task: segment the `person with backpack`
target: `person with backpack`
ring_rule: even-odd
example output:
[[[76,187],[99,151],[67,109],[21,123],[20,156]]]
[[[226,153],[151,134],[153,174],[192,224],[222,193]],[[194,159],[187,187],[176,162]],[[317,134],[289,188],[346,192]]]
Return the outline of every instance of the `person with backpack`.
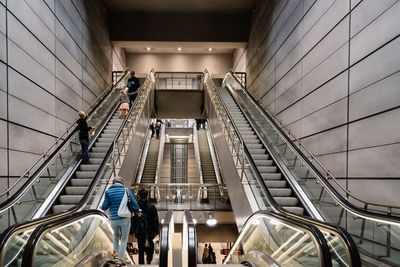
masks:
[[[109,214],[109,219],[114,233],[113,248],[113,255],[116,259],[117,266],[124,266],[123,260],[126,249],[129,234],[131,223],[131,218],[125,217],[121,217],[118,215],[118,211],[126,191],[129,192],[129,196],[132,203],[135,209],[135,213],[140,217],[141,216],[138,204],[130,190],[125,188],[123,178],[118,176],[113,179],[113,183],[105,193],[104,201],[102,204],[101,209],[105,211],[105,210],[110,209]]]
[[[149,202],[148,197],[148,191],[142,188],[139,192],[140,201],[139,199],[138,203],[142,213],[141,217],[134,216],[132,219],[131,234],[134,233],[138,241],[139,255],[139,264],[144,264],[144,254],[146,251],[146,260],[147,264],[151,264],[153,258],[154,250],[154,244],[153,239],[159,235],[159,222],[157,210],[153,204]]]

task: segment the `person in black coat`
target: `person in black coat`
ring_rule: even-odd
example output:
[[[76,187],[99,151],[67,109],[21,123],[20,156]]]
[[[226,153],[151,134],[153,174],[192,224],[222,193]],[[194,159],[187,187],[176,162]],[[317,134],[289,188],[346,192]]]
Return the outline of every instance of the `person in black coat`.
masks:
[[[140,83],[139,79],[136,76],[135,78],[135,73],[133,70],[130,72],[131,76],[128,80],[126,85],[128,88],[127,94],[129,95],[130,101],[130,106],[132,107],[135,100],[138,94]]]
[[[151,133],[151,138],[153,138],[155,131],[155,127],[154,122],[152,122],[149,127],[150,131],[151,129],[152,135]]]
[[[149,202],[148,197],[148,191],[142,188],[139,192],[140,201],[139,199],[138,204],[142,211],[142,214],[144,214],[147,221],[147,231],[146,235],[141,235],[137,237],[138,241],[139,255],[139,264],[144,264],[144,252],[146,252],[146,258],[147,264],[151,264],[153,258],[154,250],[154,244],[153,239],[159,236],[159,222],[157,210],[153,204]]]
[[[81,118],[77,120],[77,124],[78,124],[77,128],[79,131],[79,141],[81,145],[81,150],[82,164],[89,164],[89,154],[88,150],[89,142],[89,131],[93,131],[95,128],[94,126],[90,127],[88,127],[87,120],[86,122],[88,116],[87,115],[84,111],[79,111],[78,114]]]

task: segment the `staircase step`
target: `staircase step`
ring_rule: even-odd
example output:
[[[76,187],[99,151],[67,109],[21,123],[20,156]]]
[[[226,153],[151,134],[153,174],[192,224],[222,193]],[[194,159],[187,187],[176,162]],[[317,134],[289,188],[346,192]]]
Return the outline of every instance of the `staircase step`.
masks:
[[[67,186],[65,189],[67,195],[83,195],[87,192],[88,188],[89,187],[79,186]]]
[[[61,197],[60,195],[59,202],[62,204],[74,204],[74,205],[78,204],[81,199],[82,199],[83,195],[62,195]]]
[[[295,197],[274,197],[274,200],[281,206],[296,206],[298,203],[298,199]]]
[[[304,213],[304,208],[300,207],[295,207],[297,206],[292,207],[284,206],[283,208],[289,212],[300,215],[303,215]]]
[[[262,173],[261,175],[264,180],[280,180],[282,177],[281,173]]]
[[[289,188],[271,188],[269,190],[273,197],[290,197],[292,194],[292,190]]]
[[[277,172],[277,167],[275,166],[265,166],[267,167],[261,166],[263,167],[257,167],[260,173],[273,173]]]
[[[74,186],[89,186],[91,184],[92,180],[93,179],[78,179],[74,178],[72,179],[71,180],[71,185]]]
[[[65,205],[54,205],[52,208],[53,214],[56,214],[64,212],[74,207],[76,205],[67,205],[63,204]]]
[[[100,165],[94,164],[89,165],[83,164],[80,165],[80,170],[83,171],[97,171]]]
[[[286,181],[280,180],[264,180],[265,183],[268,188],[282,188],[286,187],[287,184]]]

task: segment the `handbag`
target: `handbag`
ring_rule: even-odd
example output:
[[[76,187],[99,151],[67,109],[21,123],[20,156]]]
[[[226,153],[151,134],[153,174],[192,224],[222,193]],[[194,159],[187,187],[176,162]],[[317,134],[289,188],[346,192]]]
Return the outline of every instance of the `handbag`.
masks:
[[[132,212],[136,211],[135,210],[135,209],[129,195],[128,189],[126,188],[125,187],[125,192],[120,204],[118,211],[118,216],[122,217],[126,217],[128,218],[132,217]],[[133,211],[130,210],[133,208]]]

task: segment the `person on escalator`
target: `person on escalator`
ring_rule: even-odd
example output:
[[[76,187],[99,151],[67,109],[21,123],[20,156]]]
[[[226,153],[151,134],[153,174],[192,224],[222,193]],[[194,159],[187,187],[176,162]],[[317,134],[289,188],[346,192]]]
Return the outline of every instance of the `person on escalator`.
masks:
[[[82,164],[89,164],[89,154],[88,150],[89,142],[89,131],[91,135],[93,133],[94,133],[95,128],[94,126],[90,127],[88,127],[87,120],[86,122],[88,116],[87,115],[84,111],[79,111],[78,114],[80,118],[80,119],[77,120],[77,124],[78,124],[77,128],[79,131],[79,141],[81,145],[81,152]]]
[[[128,79],[126,86],[128,87],[128,91],[127,92],[129,96],[130,100],[130,106],[132,106],[138,94],[138,91],[140,86],[140,82],[138,78],[136,76],[135,78],[135,73],[133,70],[129,73],[131,74],[131,78]]]
[[[142,189],[138,192],[140,199],[138,202],[140,207],[142,211],[142,215],[140,218],[136,217],[132,217],[131,229],[130,234],[135,234],[138,241],[139,255],[139,264],[144,264],[144,253],[146,253],[146,260],[147,264],[151,264],[153,258],[154,250],[154,243],[153,239],[159,235],[159,222],[157,210],[155,206],[149,202],[148,190]],[[144,218],[146,222],[141,222]]]
[[[141,215],[138,204],[133,195],[129,189],[125,190],[123,177],[117,177],[113,179],[113,183],[105,193],[104,201],[102,204],[101,209],[105,211],[105,210],[110,209],[109,214],[109,219],[114,233],[113,248],[113,256],[116,258],[117,266],[124,266],[123,260],[127,245],[128,238],[131,224],[131,218],[125,217],[121,217],[118,215],[118,211],[126,191],[128,191],[130,199],[135,209],[135,212],[139,218]]]
[[[156,136],[158,140],[159,138],[160,133],[161,125],[158,121],[155,126]]]
[[[151,122],[150,127],[149,125],[149,130],[150,128],[152,135],[151,133],[151,138],[153,138],[155,131],[155,127],[154,122]]]

